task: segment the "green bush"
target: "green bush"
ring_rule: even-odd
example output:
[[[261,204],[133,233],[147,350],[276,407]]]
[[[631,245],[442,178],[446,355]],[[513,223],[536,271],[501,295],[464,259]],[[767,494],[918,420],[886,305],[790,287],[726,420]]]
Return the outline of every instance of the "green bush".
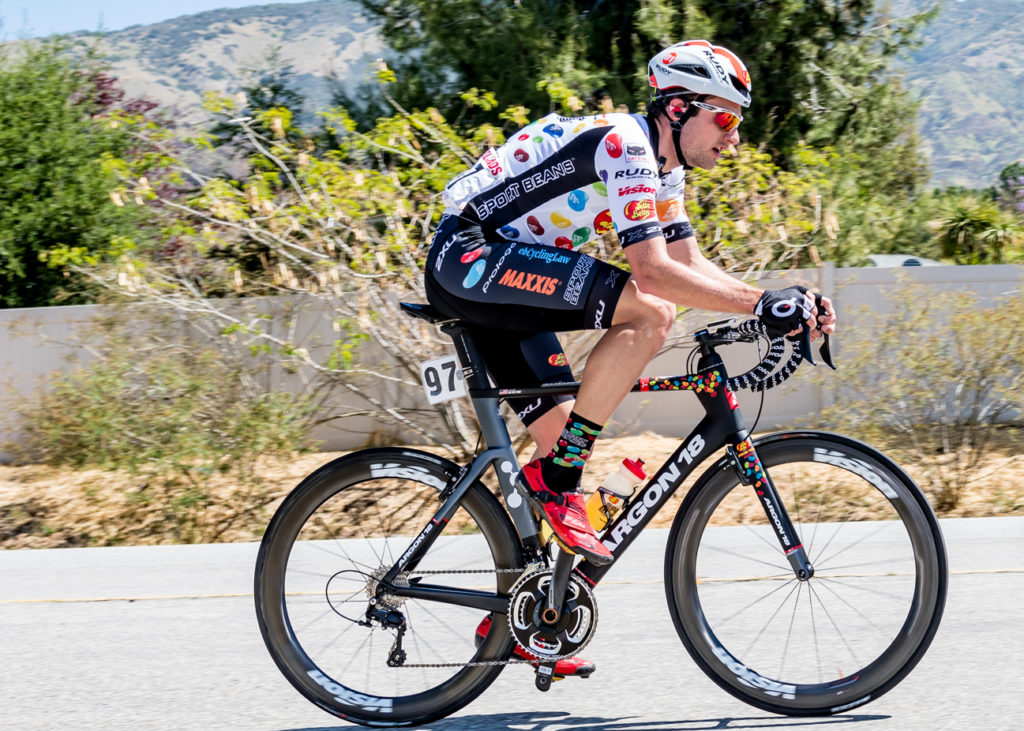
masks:
[[[822,413],[822,423],[872,441],[883,440],[898,462],[916,467],[939,512],[955,509],[970,484],[980,476],[979,467],[998,427],[1020,416],[1024,401],[1024,297],[1018,295],[984,303],[971,293],[954,292],[937,297],[922,287],[903,282],[890,314],[861,313],[842,331],[839,376],[842,382],[835,406]]]

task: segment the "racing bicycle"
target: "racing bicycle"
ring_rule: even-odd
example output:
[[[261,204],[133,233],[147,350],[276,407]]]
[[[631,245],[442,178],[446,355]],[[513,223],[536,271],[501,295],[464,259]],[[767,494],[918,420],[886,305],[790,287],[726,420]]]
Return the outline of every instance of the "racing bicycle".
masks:
[[[600,534],[617,561],[691,473],[705,467],[679,506],[667,538],[664,578],[667,601],[680,640],[700,669],[729,694],[762,710],[794,716],[829,715],[859,707],[889,691],[913,669],[931,643],[942,616],[947,587],[947,562],[941,530],[925,497],[909,476],[886,455],[852,438],[816,430],[791,430],[752,439],[733,393],[742,388],[763,391],[787,380],[810,352],[783,338],[772,339],[758,320],[714,322],[696,333],[686,375],[638,380],[633,390],[654,393],[693,391],[707,414]],[[301,694],[331,715],[374,726],[414,726],[451,714],[481,694],[507,665],[526,661],[512,656],[517,642],[536,657],[534,679],[539,690],[549,688],[556,660],[578,653],[593,637],[599,620],[595,590],[612,565],[596,567],[543,540],[539,525],[515,487],[519,466],[498,402],[505,397],[577,392],[578,382],[524,388],[492,387],[466,323],[445,319],[429,305],[401,304],[406,313],[439,326],[454,342],[456,354],[423,370],[427,392],[467,390],[480,424],[484,447],[464,466],[419,449],[368,448],[334,460],[309,475],[281,502],[261,542],[255,573],[255,605],[262,637],[281,672]],[[730,377],[717,350],[729,344],[766,344],[760,363],[742,375]],[[493,470],[501,500],[480,480]]]

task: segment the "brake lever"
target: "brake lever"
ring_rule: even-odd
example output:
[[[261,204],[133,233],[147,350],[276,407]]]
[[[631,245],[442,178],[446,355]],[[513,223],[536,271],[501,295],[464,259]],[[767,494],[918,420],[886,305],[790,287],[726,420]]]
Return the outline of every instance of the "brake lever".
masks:
[[[830,346],[829,335],[823,333],[823,342],[819,349],[819,354],[823,362],[833,370],[837,370],[837,368],[833,362],[830,350]]]
[[[799,334],[787,337],[789,340],[797,344],[802,358],[812,365],[816,366],[817,364],[814,359],[810,345],[810,328],[806,323],[802,323]]]
[[[811,329],[809,325],[803,323],[799,334],[789,337],[791,341],[797,343],[802,357],[812,365],[817,366],[817,362],[814,360],[810,343],[810,337]],[[838,370],[834,364],[831,353],[829,335],[822,332],[823,338],[823,342],[819,349],[819,355],[822,361],[833,370]],[[817,330],[821,332],[820,325]]]
[[[823,334],[823,341],[819,349],[819,354],[823,362],[835,371],[837,369],[833,362],[831,354],[829,335],[821,330],[820,316],[823,314],[822,303],[823,296],[818,292],[815,296],[815,304],[818,311],[816,329]],[[805,330],[809,341],[809,328],[805,326]]]

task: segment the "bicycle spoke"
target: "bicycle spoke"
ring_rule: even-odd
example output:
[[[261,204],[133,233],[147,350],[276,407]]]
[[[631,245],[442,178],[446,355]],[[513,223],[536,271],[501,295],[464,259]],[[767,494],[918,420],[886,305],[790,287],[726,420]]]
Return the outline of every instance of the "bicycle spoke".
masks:
[[[807,594],[808,600],[808,609],[811,621],[811,627],[816,660],[816,665],[818,669],[818,678],[820,683],[822,680],[822,664],[820,652],[820,646],[818,636],[816,619],[814,615],[814,605],[813,598],[814,594],[813,587],[809,585]]]
[[[780,585],[766,594],[759,597],[750,602],[740,609],[719,621],[723,627],[744,612],[768,600],[769,597],[785,588],[796,581],[796,579],[792,579]],[[785,602],[788,595],[782,599],[781,607]],[[763,626],[761,632],[765,631]],[[777,614],[778,609],[775,610]]]
[[[755,645],[767,629],[776,616],[781,610],[797,587],[793,586],[790,591],[782,600],[768,619],[762,623],[761,628],[752,640],[744,654],[747,655],[752,651]],[[790,583],[795,583],[796,579],[779,587],[772,592],[752,602],[735,614],[721,621],[719,626],[723,627],[727,625],[729,621],[742,612],[759,603],[767,599],[771,594],[785,587]]]
[[[831,556],[826,559],[824,556],[824,552],[838,534],[841,526],[837,526],[836,530],[825,547],[823,547],[816,559],[816,563],[823,563],[829,560],[833,560],[838,556],[846,552],[855,548],[889,527],[885,525],[880,525],[870,533],[862,537],[853,543],[846,546]]]
[[[832,594],[849,609],[860,617],[864,621],[871,625],[876,630],[882,631],[882,628],[877,625],[873,620],[862,612],[837,592],[826,582],[822,582],[821,587],[827,590]]]
[[[797,596],[793,603],[793,609],[790,620],[789,626],[787,630],[786,641],[781,654],[780,663],[779,677],[784,677],[784,670],[785,662],[788,652],[792,635],[792,629],[795,622],[797,610],[799,606],[800,595],[802,592],[804,582],[798,582],[797,587]]]
[[[732,550],[725,549],[717,546],[705,546],[703,550],[716,551],[732,556],[738,557],[750,562],[762,564],[778,570],[782,572],[781,576],[785,576],[792,573],[790,567],[772,563],[759,559],[753,558],[747,554],[742,553]]]
[[[754,535],[772,549],[773,553],[779,551],[779,545],[777,541],[774,542],[763,535],[762,531],[756,531],[748,525],[744,525],[747,531]]]
[[[829,611],[819,600],[819,604],[821,604],[822,610],[831,623],[837,634],[847,649],[854,661],[856,668],[863,667],[852,647],[849,643],[845,635],[840,628]],[[813,593],[813,586],[811,589]]]
[[[890,593],[866,587],[860,586],[847,582],[840,581],[829,577],[816,577],[823,583],[829,582],[838,584],[848,588],[892,599],[898,599],[902,601],[903,597]]]

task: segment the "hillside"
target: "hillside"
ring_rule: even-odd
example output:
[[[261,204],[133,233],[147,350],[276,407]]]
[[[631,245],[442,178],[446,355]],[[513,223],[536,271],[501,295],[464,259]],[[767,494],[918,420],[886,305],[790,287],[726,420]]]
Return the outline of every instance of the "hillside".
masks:
[[[271,49],[280,48],[280,57],[293,66],[295,87],[307,98],[307,110],[315,111],[328,105],[329,93],[325,77],[331,71],[352,87],[364,80],[373,61],[382,56],[383,45],[371,24],[352,3],[342,0],[322,0],[315,2],[216,10],[180,17],[152,25],[134,26],[104,35],[100,46],[112,59],[114,73],[129,96],[146,97],[181,110],[184,117],[193,118],[200,113],[203,91],[236,92],[247,68],[258,67]],[[78,33],[71,37],[82,42],[89,42],[92,34]]]
[[[241,83],[244,68],[259,66],[271,48],[279,47],[280,57],[293,65],[295,86],[307,97],[307,113],[325,107],[330,96],[324,76],[333,71],[350,89],[366,79],[373,61],[387,52],[369,19],[349,0],[322,0],[307,3],[270,5],[211,11],[109,33],[100,42],[114,58],[114,71],[130,96],[145,96],[178,108],[184,118],[197,118],[204,90],[235,92]],[[905,67],[908,85],[921,98],[920,127],[924,150],[930,159],[935,185],[991,186],[1001,169],[1024,155],[1024,0],[946,0],[940,16],[925,30],[922,47],[912,53]],[[900,16],[931,6],[936,0],[891,0],[893,12]],[[84,43],[91,40],[90,33],[73,36]]]
[[[932,165],[934,184],[978,187],[991,185],[1005,166],[1024,157],[1024,0],[947,0],[939,16],[926,30],[923,47],[913,53],[906,69],[909,85],[921,98],[920,125],[921,136]],[[922,8],[932,4],[932,0],[914,0],[895,4],[904,8]]]

